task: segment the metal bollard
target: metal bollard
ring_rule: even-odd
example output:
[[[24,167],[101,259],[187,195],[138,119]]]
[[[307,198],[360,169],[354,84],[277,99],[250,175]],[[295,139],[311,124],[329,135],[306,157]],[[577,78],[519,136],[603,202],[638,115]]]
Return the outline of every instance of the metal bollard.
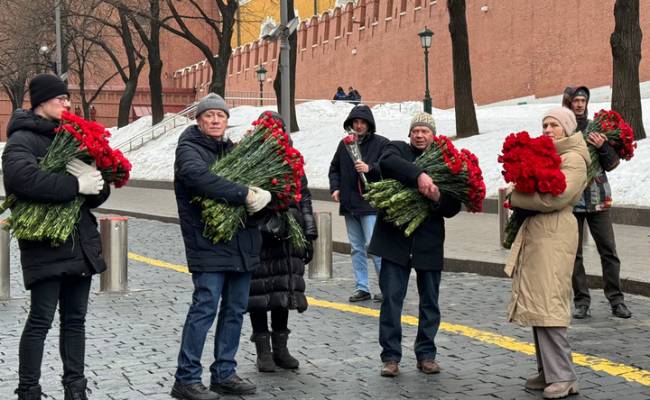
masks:
[[[128,290],[128,278],[127,274],[128,258],[128,242],[127,244],[128,232],[127,226],[128,219],[124,217],[104,217],[100,219],[100,228],[102,247],[102,253],[108,269],[100,275],[100,291],[109,291],[111,292]]]
[[[503,248],[503,243],[505,239],[505,230],[509,217],[510,211],[502,206],[506,200],[506,188],[499,188],[498,193],[498,203],[497,207],[498,211],[499,229],[499,246]]]
[[[315,214],[315,219],[318,231],[318,238],[314,244],[314,253],[313,258],[309,265],[308,272],[309,279],[332,279],[332,217],[330,212],[320,212]]]
[[[10,299],[10,238],[9,231],[5,229],[5,221],[1,219],[0,224],[0,300],[6,299]]]

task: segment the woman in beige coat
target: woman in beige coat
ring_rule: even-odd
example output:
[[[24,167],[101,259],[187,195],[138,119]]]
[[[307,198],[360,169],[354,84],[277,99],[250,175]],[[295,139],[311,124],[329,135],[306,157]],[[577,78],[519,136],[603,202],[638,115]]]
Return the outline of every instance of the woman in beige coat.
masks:
[[[511,301],[508,310],[509,321],[525,326],[533,326],[537,360],[538,374],[526,380],[526,389],[544,390],[543,398],[561,398],[578,392],[577,378],[573,369],[570,346],[566,332],[571,320],[570,307],[572,296],[571,276],[578,243],[577,223],[572,210],[586,185],[587,171],[590,159],[586,145],[581,134],[574,134],[577,125],[573,113],[565,108],[555,108],[546,113],[543,119],[543,134],[552,137],[557,151],[561,158],[561,170],[566,176],[567,189],[559,196],[538,193],[530,194],[513,191],[510,199],[512,206],[538,212],[527,218],[519,230],[506,265],[506,273],[513,278]]]

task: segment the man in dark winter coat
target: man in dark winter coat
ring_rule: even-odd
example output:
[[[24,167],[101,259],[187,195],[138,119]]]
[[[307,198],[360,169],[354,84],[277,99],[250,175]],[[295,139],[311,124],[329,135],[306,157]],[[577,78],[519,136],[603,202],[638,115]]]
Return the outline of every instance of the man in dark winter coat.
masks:
[[[311,194],[306,176],[301,179],[302,188],[300,201],[290,205],[286,211],[298,221],[308,242],[305,248],[299,248],[293,245],[288,225],[282,214],[268,209],[261,225],[262,237],[261,266],[254,273],[252,278],[248,308],[252,329],[251,341],[255,344],[257,355],[257,367],[260,372],[274,372],[276,368],[295,369],[299,367],[299,361],[290,354],[287,343],[290,332],[288,325],[289,310],[296,310],[302,314],[308,306],[305,294],[305,283],[304,279],[305,265],[309,263],[313,256],[312,241],[317,238],[317,230],[313,214]],[[271,112],[273,118],[282,121],[282,129],[287,130],[279,113]],[[272,332],[269,332],[268,316],[270,310]]]
[[[410,143],[394,141],[387,146],[379,162],[383,179],[398,179],[402,184],[418,189],[420,193],[431,201],[432,214],[407,238],[400,229],[382,219],[384,213],[380,213],[368,252],[382,257],[382,265],[379,282],[382,293],[384,297],[380,313],[379,341],[382,348],[381,359],[383,363],[381,376],[393,377],[398,375],[402,351],[401,314],[411,269],[416,270],[418,292],[420,297],[418,330],[414,348],[417,360],[417,368],[427,374],[439,373],[440,369],[436,361],[436,347],[434,341],[440,322],[440,313],[438,305],[439,286],[443,267],[443,255],[445,231],[443,218],[454,217],[460,210],[460,202],[440,190],[424,171],[413,163],[416,158],[432,144],[435,133],[435,125],[432,115],[424,113],[414,115],[409,133]]]
[[[371,238],[378,212],[363,198],[364,188],[359,174],[364,172],[369,180],[377,180],[381,177],[378,160],[384,148],[390,141],[384,137],[376,134],[374,117],[369,107],[365,105],[358,105],[353,108],[343,124],[344,129],[348,131],[353,130],[357,137],[362,157],[362,161],[353,162],[342,140],[339,144],[330,165],[329,174],[330,191],[333,199],[340,203],[339,211],[345,218],[347,232],[351,248],[352,265],[355,277],[355,291],[348,301],[354,302],[367,300],[371,298],[368,281],[367,248]],[[381,263],[381,258],[373,257],[376,272],[379,277]],[[375,295],[376,300],[381,302],[381,295]]]
[[[357,90],[350,86],[349,89],[346,99],[349,102],[356,105],[359,105],[361,101],[361,96],[359,92]]]
[[[229,110],[224,100],[216,94],[209,94],[198,103],[196,114],[197,125],[190,126],[181,134],[176,151],[174,184],[180,222],[188,264],[194,286],[193,300],[184,325],[175,383],[171,393],[176,399],[205,400],[220,398],[215,392],[231,394],[247,394],[255,392],[256,386],[239,378],[236,372],[235,354],[238,348],[243,318],[247,305],[252,272],[258,267],[261,242],[260,232],[258,226],[247,226],[240,229],[231,241],[215,244],[203,236],[204,224],[201,219],[201,205],[191,201],[195,197],[207,198],[235,205],[245,205],[249,214],[253,214],[263,209],[271,199],[270,193],[259,188],[243,186],[211,173],[209,169],[213,163],[232,149],[233,143],[224,136],[229,116]],[[210,390],[201,383],[202,370],[201,357],[207,334],[216,316],[218,306],[219,312],[215,336],[215,360],[210,367],[211,377]]]
[[[574,214],[577,218],[579,230],[579,242],[572,279],[575,309],[573,316],[578,319],[589,317],[590,298],[583,260],[582,249],[584,231],[583,227],[586,220],[600,255],[605,295],[609,301],[614,316],[621,318],[631,318],[631,313],[624,303],[624,296],[620,287],[620,261],[617,255],[614,233],[609,209],[612,203],[611,191],[606,172],[614,169],[619,164],[620,160],[616,152],[602,135],[592,131],[587,139],[588,144],[598,149],[599,173],[586,188],[579,202],[574,208]],[[585,132],[589,122],[587,108],[590,95],[589,89],[584,86],[566,88],[563,97],[563,105],[574,112],[578,125],[577,131]]]
[[[85,341],[85,321],[92,275],[103,272],[106,266],[101,255],[101,243],[96,220],[90,211],[104,202],[111,192],[97,169],[79,160],[73,160],[67,167],[69,174],[45,172],[39,168],[39,160],[44,157],[55,136],[54,130],[58,125],[62,112],[70,108],[70,100],[67,86],[58,76],[42,74],[33,78],[29,84],[31,110],[18,109],[13,114],[8,126],[8,139],[2,157],[5,190],[7,195],[15,195],[19,200],[50,204],[70,202],[81,194],[84,199],[79,219],[72,234],[63,244],[55,245],[48,241],[18,240],[25,288],[30,291],[30,310],[19,345],[19,385],[16,391],[19,399],[35,400],[41,398],[41,388],[39,384],[45,339],[50,328],[58,305],[61,319],[60,332],[60,347],[63,366],[63,383],[65,391],[65,399],[86,399],[86,379],[84,373]]]

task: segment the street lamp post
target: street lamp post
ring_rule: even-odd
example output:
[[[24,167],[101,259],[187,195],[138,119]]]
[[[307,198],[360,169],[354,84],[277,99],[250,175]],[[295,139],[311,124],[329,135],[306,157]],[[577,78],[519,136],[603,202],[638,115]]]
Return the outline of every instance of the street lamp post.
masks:
[[[432,39],[434,32],[429,29],[425,26],[424,30],[417,34],[420,38],[421,45],[424,50],[425,79],[425,95],[423,101],[423,105],[424,111],[430,114],[432,113],[432,101],[429,90],[428,60],[429,50],[431,46]]]
[[[263,106],[263,84],[266,78],[266,75],[267,71],[263,66],[259,66],[261,67],[256,71],[258,80],[260,85],[260,106]]]

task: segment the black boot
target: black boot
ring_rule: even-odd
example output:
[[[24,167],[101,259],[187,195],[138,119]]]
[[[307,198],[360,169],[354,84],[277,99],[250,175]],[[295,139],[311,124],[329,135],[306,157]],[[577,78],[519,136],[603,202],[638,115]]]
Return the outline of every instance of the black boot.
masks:
[[[66,400],[88,400],[87,393],[87,379],[84,378],[70,383],[64,386],[65,397],[63,398]]]
[[[14,391],[18,395],[18,400],[41,400],[42,393],[40,384],[35,386],[33,386],[26,388],[19,388]]]
[[[263,333],[253,333],[250,339],[255,345],[257,354],[257,359],[256,364],[259,372],[276,372],[276,365],[273,359],[273,355],[271,351],[270,336],[270,332],[265,332]]]
[[[297,369],[299,366],[299,361],[291,356],[287,347],[287,342],[290,331],[288,330],[283,332],[273,332],[271,337],[272,339],[273,359],[276,365],[282,368],[287,369]]]

